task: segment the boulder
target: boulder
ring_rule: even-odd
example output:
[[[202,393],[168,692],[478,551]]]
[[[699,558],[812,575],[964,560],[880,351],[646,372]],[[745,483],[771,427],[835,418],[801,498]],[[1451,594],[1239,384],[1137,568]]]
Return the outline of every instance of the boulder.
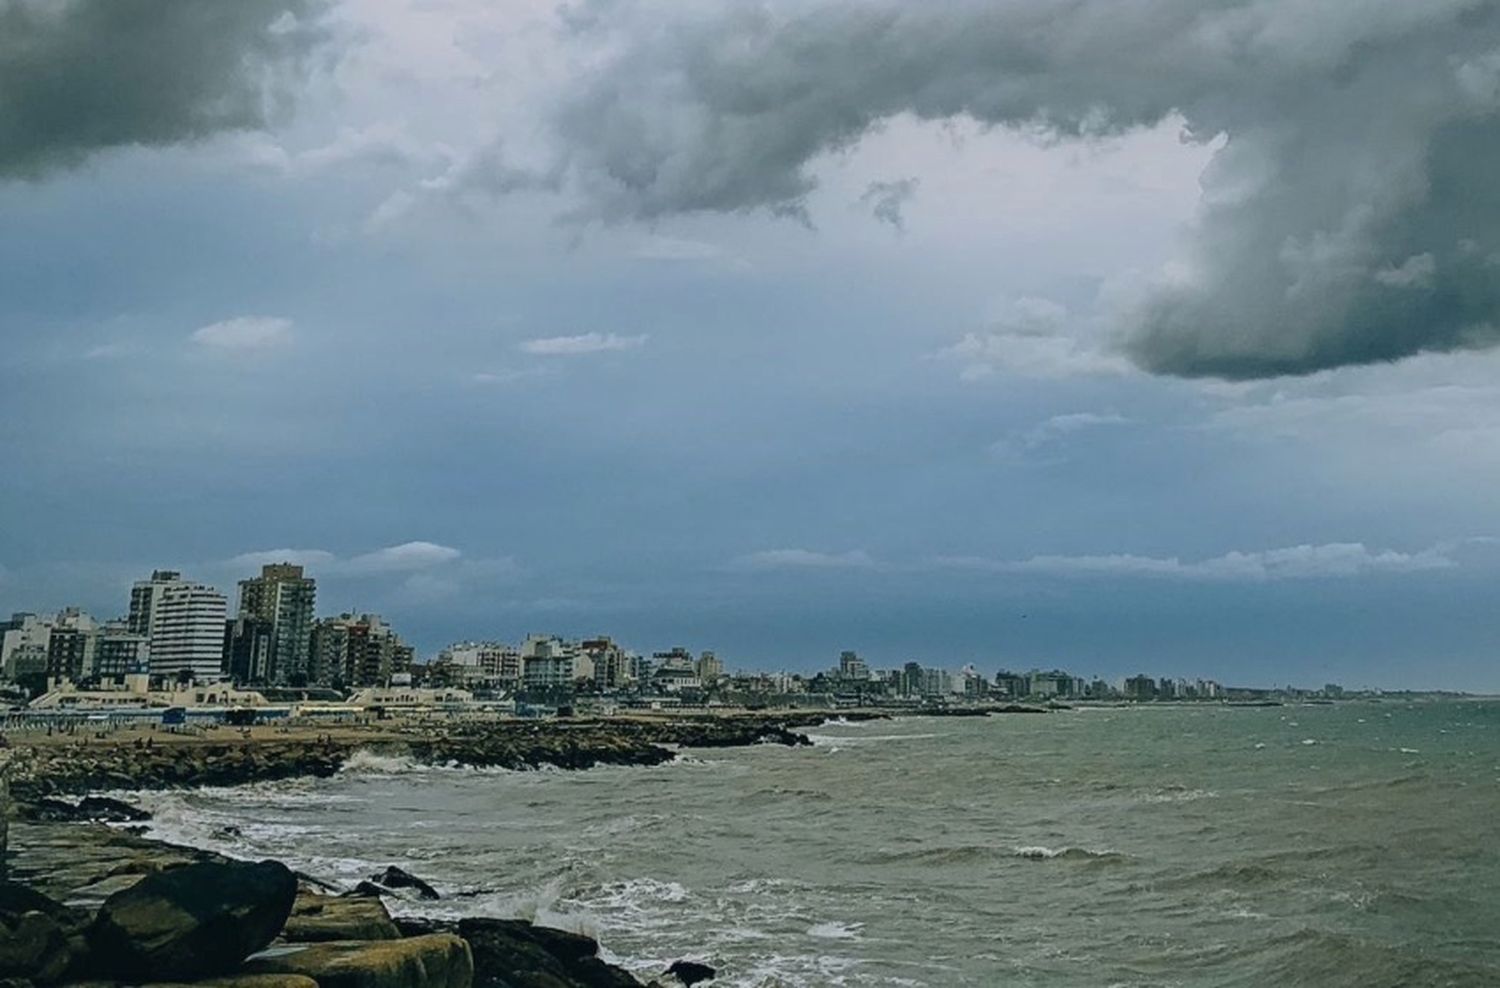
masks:
[[[155,982],[139,988],[319,988],[317,982],[307,976],[290,974],[236,974],[189,983]]]
[[[106,969],[99,972],[125,980],[189,980],[231,973],[245,957],[265,947],[280,931],[290,914],[298,887],[293,873],[278,861],[255,862],[202,862],[152,874],[106,899],[88,932],[89,944]]]
[[[384,889],[399,890],[405,889],[413,891],[420,899],[436,900],[441,897],[429,884],[398,867],[393,865],[387,867],[384,871],[371,877],[371,881]]]
[[[335,941],[274,947],[250,958],[243,967],[247,973],[304,975],[315,980],[321,988],[472,988],[474,965],[469,945],[456,935],[441,933],[407,939],[374,941]]]
[[[459,921],[459,934],[470,944],[474,959],[476,988],[638,988],[640,983],[627,972],[598,959],[598,944],[590,938],[569,932],[536,926],[525,921],[482,918],[469,918]]]
[[[0,882],[0,979],[24,979],[39,983],[48,983],[59,980],[78,966],[87,951],[79,931],[86,920],[85,916],[26,886],[13,882]]]
[[[703,963],[685,960],[678,960],[669,966],[666,975],[675,978],[688,988],[700,982],[711,981],[716,977],[716,969]]]
[[[398,939],[401,934],[380,898],[328,896],[305,892],[296,899],[290,916],[284,925],[281,935],[287,942],[315,942],[341,940],[381,940]]]
[[[60,799],[45,797],[22,808],[23,818],[34,821],[49,822],[137,822],[148,820],[152,817],[148,812],[119,800],[101,796],[86,796],[76,804]]]

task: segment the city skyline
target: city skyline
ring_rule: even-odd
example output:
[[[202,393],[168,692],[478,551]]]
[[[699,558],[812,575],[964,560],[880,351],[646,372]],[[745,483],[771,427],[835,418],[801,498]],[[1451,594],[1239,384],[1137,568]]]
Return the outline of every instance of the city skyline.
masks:
[[[0,463],[0,611],[104,606],[144,572],[172,567],[225,590],[271,556],[320,570],[320,608],[384,614],[426,652],[468,631],[611,630],[634,641],[702,640],[754,664],[805,663],[852,645],[889,661],[936,651],[969,660],[998,650],[1044,665],[1199,670],[1218,679],[1500,690],[1500,513],[1500,376],[1494,275],[1500,246],[1492,184],[1496,13],[1476,4],[1336,5],[1307,17],[1305,0],[1111,5],[730,2],[362,4],[345,0],[243,0],[199,17],[194,4],[160,3],[149,17],[90,0],[47,7],[27,0],[0,63],[12,115],[0,119]],[[27,59],[30,51],[71,81],[66,103]],[[119,50],[122,16],[140,45]]]

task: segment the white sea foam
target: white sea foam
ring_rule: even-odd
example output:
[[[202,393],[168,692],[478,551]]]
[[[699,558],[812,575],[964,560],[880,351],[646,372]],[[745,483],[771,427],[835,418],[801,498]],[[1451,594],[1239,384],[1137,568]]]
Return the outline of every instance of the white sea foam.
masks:
[[[814,924],[806,930],[806,935],[813,938],[835,940],[855,940],[859,938],[859,930],[863,928],[863,923],[852,923],[848,924],[831,921]]]

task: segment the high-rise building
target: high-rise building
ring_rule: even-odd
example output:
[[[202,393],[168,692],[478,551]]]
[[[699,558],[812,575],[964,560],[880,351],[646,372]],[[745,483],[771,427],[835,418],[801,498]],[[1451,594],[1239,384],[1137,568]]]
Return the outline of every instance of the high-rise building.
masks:
[[[271,629],[269,663],[253,682],[304,682],[308,679],[311,634],[315,619],[316,586],[314,579],[304,576],[303,567],[287,563],[264,565],[260,576],[240,581],[238,616],[267,623]]]
[[[593,661],[593,676],[596,686],[602,689],[619,689],[632,679],[632,672],[630,658],[621,646],[607,636],[583,641],[580,645],[581,650]]]
[[[274,636],[274,629],[271,622],[255,617],[242,616],[226,622],[224,649],[226,672],[230,679],[239,684],[270,682],[271,677]]]
[[[310,683],[350,687],[387,686],[395,675],[409,674],[414,650],[377,616],[368,614],[357,616],[346,614],[318,621],[313,626],[310,653]]]
[[[710,686],[725,676],[724,664],[713,651],[703,651],[697,661],[696,668],[697,675],[703,686]]]
[[[89,615],[78,608],[69,608],[59,613],[49,636],[46,669],[49,680],[66,680],[77,683],[93,677],[95,652],[99,630],[98,623]]]
[[[180,572],[171,570],[155,570],[150,579],[136,582],[132,588],[127,623],[127,630],[132,633],[150,637],[157,606],[162,593],[166,588],[183,582]]]
[[[868,680],[870,675],[868,665],[853,651],[843,651],[840,656],[838,672],[838,678],[847,681],[861,681]]]
[[[227,608],[226,595],[211,587],[178,579],[163,586],[155,593],[150,607],[149,640],[149,669],[152,677],[170,680],[191,679],[202,684],[223,679],[224,638]],[[132,613],[136,595],[132,594]]]

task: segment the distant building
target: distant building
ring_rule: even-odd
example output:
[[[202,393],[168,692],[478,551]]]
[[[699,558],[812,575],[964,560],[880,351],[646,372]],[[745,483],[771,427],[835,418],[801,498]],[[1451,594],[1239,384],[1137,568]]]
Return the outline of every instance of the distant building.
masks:
[[[514,689],[520,684],[522,677],[521,653],[514,647],[500,642],[460,642],[449,646],[440,653],[430,670],[436,681],[473,687],[480,686],[495,688]]]
[[[149,580],[139,581],[132,586],[126,629],[132,633],[150,637],[161,596],[166,588],[183,583],[180,572],[172,570],[155,570]]]
[[[0,675],[12,682],[36,680],[35,688],[40,688],[47,673],[51,633],[56,617],[39,615],[29,612],[19,612],[6,622],[0,638]]]
[[[863,682],[870,679],[870,671],[868,665],[853,651],[843,651],[840,655],[837,678],[846,682]]]
[[[595,685],[604,690],[615,690],[623,687],[635,679],[631,657],[623,648],[607,636],[583,641],[579,647],[593,662],[593,677]]]
[[[210,586],[179,580],[158,583],[155,575],[148,585],[151,593],[147,623],[149,643],[149,670],[153,678],[171,681],[191,680],[198,683],[211,683],[223,678],[224,636],[228,600],[224,594]],[[134,613],[136,596],[132,593],[132,609]]]
[[[311,641],[309,675],[314,677],[312,685],[354,688],[389,685],[396,677],[409,676],[414,651],[377,615],[365,614],[357,616],[346,613],[337,617],[320,620],[314,626]]]
[[[91,616],[77,608],[69,608],[59,613],[49,634],[46,672],[49,680],[64,680],[77,683],[93,677],[96,645],[99,633],[99,625]]]
[[[263,565],[260,576],[240,581],[238,617],[253,618],[268,623],[271,629],[271,646],[267,668],[256,682],[306,682],[310,663],[311,632],[315,619],[316,584],[313,579],[305,576],[303,567],[287,563]]]
[[[724,664],[713,651],[703,651],[696,663],[696,674],[702,685],[710,686],[717,682],[725,676]]]
[[[107,622],[101,629],[95,645],[92,679],[99,682],[118,682],[129,676],[146,673],[149,668],[149,640],[146,636],[129,631],[126,619]]]
[[[1157,686],[1156,681],[1149,676],[1142,674],[1125,679],[1123,691],[1127,698],[1138,700],[1150,700],[1156,697]]]
[[[242,615],[226,623],[224,652],[226,664],[226,672],[230,679],[239,684],[264,684],[272,681],[274,638],[274,626],[272,622],[256,617]]]

